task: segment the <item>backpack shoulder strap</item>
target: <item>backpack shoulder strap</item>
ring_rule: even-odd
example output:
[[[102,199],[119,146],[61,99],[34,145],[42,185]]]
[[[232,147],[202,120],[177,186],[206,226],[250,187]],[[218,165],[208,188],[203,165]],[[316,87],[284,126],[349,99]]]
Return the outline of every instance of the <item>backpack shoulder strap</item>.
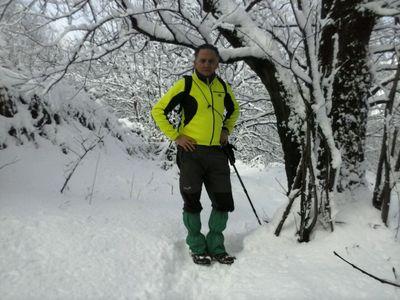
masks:
[[[185,82],[185,87],[184,92],[186,96],[187,94],[187,97],[190,93],[192,85],[192,76],[190,75],[186,75],[184,76]]]
[[[188,97],[190,93],[192,85],[192,76],[190,75],[184,75],[185,84],[184,89],[184,97]],[[182,105],[179,105],[178,114],[181,114],[183,109]],[[178,124],[178,128],[180,127],[181,121],[181,117]]]
[[[224,80],[222,79],[218,76],[217,77],[217,78],[223,86],[225,94],[225,97],[228,93],[227,90],[227,86]]]

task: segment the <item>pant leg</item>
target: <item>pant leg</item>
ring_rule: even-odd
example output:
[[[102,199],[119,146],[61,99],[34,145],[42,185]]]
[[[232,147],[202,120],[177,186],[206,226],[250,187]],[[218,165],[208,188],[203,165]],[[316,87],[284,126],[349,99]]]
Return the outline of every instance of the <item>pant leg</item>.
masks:
[[[183,210],[189,212],[193,213],[197,213],[202,210],[202,206],[200,202],[201,192],[203,182],[204,174],[204,168],[199,158],[199,155],[195,152],[187,152],[180,148],[178,148],[177,157],[177,163],[180,171],[180,175],[179,180],[180,190],[184,203]]]
[[[183,222],[187,230],[186,242],[190,250],[194,254],[203,254],[207,252],[206,240],[205,236],[201,233],[201,223],[200,214],[202,207],[200,200],[204,169],[199,161],[196,153],[190,152],[186,152],[182,149],[178,148],[177,159],[177,163],[180,170],[180,191],[184,202],[183,209]]]
[[[194,254],[203,254],[207,252],[206,239],[201,232],[201,224],[200,213],[192,213],[184,211],[183,214],[183,220],[184,224],[188,231],[187,237],[186,238],[186,242],[189,247],[190,251]]]
[[[230,169],[228,164],[228,160],[225,154],[221,150],[208,153],[206,161],[205,160],[206,168],[205,177],[204,182],[207,192],[212,203],[213,208],[219,211],[230,212],[234,210],[234,203],[232,195],[231,187],[230,174]]]
[[[219,211],[213,208],[209,220],[209,231],[206,237],[207,248],[210,255],[214,255],[218,254],[225,253],[224,240],[223,232],[226,227],[227,222],[228,218],[228,212]]]

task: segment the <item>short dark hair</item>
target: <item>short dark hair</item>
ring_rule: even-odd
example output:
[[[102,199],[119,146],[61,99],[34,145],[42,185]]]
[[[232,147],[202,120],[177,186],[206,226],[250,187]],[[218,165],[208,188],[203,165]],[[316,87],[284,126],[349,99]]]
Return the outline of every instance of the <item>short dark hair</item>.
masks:
[[[217,47],[213,46],[215,45],[209,44],[203,44],[199,46],[195,49],[195,57],[196,59],[198,55],[200,51],[200,50],[204,49],[208,49],[214,51],[219,59],[220,57],[219,52],[217,48]]]

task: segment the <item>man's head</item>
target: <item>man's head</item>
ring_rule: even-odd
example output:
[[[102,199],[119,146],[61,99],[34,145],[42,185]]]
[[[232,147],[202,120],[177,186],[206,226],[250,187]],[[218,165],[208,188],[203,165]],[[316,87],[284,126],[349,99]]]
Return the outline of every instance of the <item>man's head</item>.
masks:
[[[208,77],[212,76],[215,72],[218,67],[219,61],[219,56],[218,49],[212,45],[208,44],[203,44],[195,49],[195,57],[194,66],[195,70],[203,76]]]

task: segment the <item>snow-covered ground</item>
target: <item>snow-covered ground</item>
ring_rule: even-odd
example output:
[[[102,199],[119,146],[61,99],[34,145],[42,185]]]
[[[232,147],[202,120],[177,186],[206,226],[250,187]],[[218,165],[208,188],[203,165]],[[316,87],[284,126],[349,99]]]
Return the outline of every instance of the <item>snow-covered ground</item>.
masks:
[[[279,238],[273,234],[287,201],[283,188],[286,184],[283,166],[278,164],[262,167],[249,167],[237,161],[238,169],[260,217],[269,222],[259,226],[236,175],[231,173],[236,209],[231,215],[225,233],[227,250],[238,258],[231,267],[214,263],[209,267],[196,265],[191,261],[185,241],[185,229],[181,221],[182,203],[178,187],[178,171],[176,166],[165,171],[160,160],[150,160],[155,146],[147,143],[140,129],[125,121],[123,126],[104,108],[84,95],[77,95],[68,85],[52,91],[50,99],[37,106],[37,118],[32,110],[36,102],[29,96],[20,97],[19,91],[10,89],[16,112],[13,118],[0,117],[0,149],[0,166],[0,300],[107,299],[369,299],[400,299],[400,288],[381,283],[352,268],[334,255],[333,251],[379,277],[400,283],[400,237],[395,238],[399,207],[397,199],[393,201],[390,217],[391,225],[389,230],[381,223],[378,211],[371,207],[371,191],[360,191],[335,206],[337,224],[333,233],[321,228],[316,230],[310,243],[298,243],[296,239],[296,213],[291,213]],[[60,193],[66,177],[79,158],[90,145],[97,145],[83,159],[76,169],[64,193]],[[206,234],[210,202],[203,192],[203,229]],[[47,121],[38,125],[40,120],[47,116]],[[8,134],[13,127],[15,138]],[[100,136],[104,137],[103,142],[98,142]]]
[[[73,156],[65,155],[49,141],[41,139],[39,149],[32,144],[12,146],[0,151],[0,166],[13,162],[0,170],[0,299],[271,299],[400,299],[400,289],[377,281],[359,272],[333,255],[334,251],[361,267],[377,276],[395,281],[393,269],[400,276],[400,242],[394,238],[395,231],[386,229],[380,221],[379,212],[371,208],[370,195],[360,192],[357,200],[338,207],[337,224],[333,234],[319,229],[309,244],[296,242],[293,214],[288,220],[280,237],[275,237],[273,232],[286,199],[278,181],[284,185],[284,168],[280,165],[272,165],[265,169],[248,167],[238,163],[238,168],[260,216],[266,220],[276,216],[272,223],[258,225],[236,176],[232,174],[236,210],[231,214],[226,232],[226,248],[238,258],[231,267],[215,263],[209,267],[199,266],[192,263],[185,244],[185,232],[181,219],[181,201],[177,183],[178,175],[176,167],[166,171],[161,169],[156,161],[130,157],[110,138],[104,145],[90,152],[77,169],[63,195],[59,192],[64,182],[68,163]],[[203,198],[203,228],[207,230],[207,216],[210,211],[209,202],[205,192]]]

